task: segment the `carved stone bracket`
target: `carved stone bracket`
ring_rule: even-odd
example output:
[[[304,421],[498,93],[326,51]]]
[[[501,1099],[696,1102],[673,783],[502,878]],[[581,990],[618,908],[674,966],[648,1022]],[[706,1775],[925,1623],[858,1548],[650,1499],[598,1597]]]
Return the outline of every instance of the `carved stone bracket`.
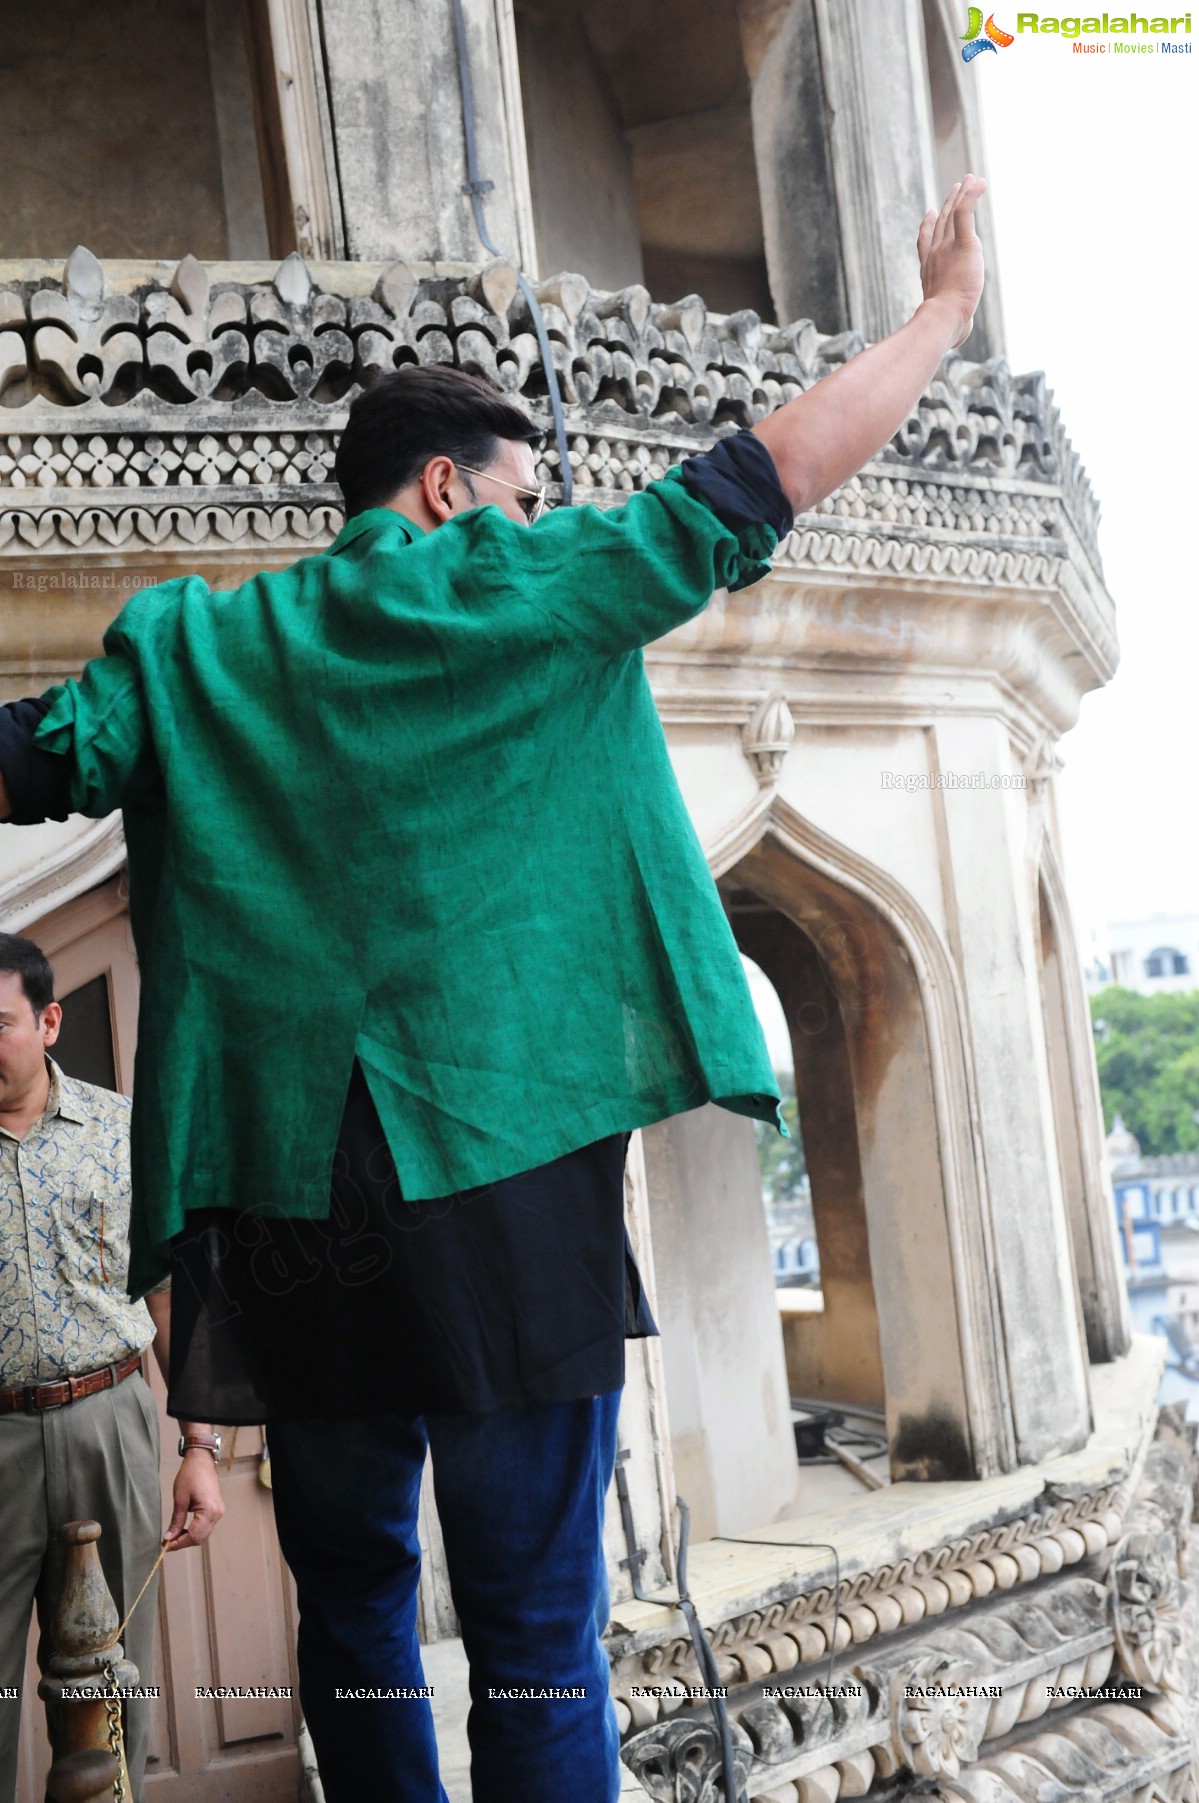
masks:
[[[1183,1685],[1176,1661],[1183,1635],[1181,1616],[1182,1587],[1178,1575],[1178,1553],[1174,1535],[1169,1532],[1130,1533],[1117,1546],[1109,1568],[1111,1608],[1116,1648],[1122,1668],[1132,1680],[1154,1691],[1179,1692]]]
[[[650,1796],[665,1803],[724,1803],[723,1766],[720,1739],[712,1722],[688,1720],[662,1723],[638,1742],[635,1761],[626,1760]],[[734,1742],[734,1767],[739,1786],[746,1782],[753,1750],[745,1731],[735,1723],[731,1725]]]
[[[763,698],[743,727],[742,743],[745,754],[754,769],[760,784],[765,786],[777,783],[788,750],[795,736],[795,725],[785,694],[777,691]]]

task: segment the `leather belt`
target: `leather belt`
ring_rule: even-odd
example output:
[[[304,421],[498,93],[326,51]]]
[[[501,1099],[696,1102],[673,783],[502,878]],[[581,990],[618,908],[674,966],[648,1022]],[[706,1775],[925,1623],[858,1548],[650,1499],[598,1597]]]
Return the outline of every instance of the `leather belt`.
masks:
[[[131,1353],[119,1362],[94,1372],[50,1382],[31,1384],[0,1390],[0,1415],[20,1411],[28,1413],[62,1406],[112,1387],[133,1375],[141,1367],[141,1353]]]

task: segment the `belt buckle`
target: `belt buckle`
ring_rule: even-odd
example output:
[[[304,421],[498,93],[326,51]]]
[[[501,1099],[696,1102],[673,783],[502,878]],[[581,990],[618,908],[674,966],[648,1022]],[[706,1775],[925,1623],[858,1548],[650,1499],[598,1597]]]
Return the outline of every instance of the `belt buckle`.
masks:
[[[48,1384],[33,1383],[23,1386],[25,1413],[29,1415],[63,1407],[70,1398],[55,1402],[46,1402],[41,1404],[37,1403],[37,1394],[40,1389],[52,1387]]]

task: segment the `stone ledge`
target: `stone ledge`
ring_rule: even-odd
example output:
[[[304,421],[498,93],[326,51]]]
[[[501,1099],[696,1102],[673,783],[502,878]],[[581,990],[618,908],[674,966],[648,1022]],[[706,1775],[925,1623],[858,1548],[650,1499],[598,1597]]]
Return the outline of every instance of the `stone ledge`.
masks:
[[[1164,1345],[1153,1336],[1136,1336],[1124,1358],[1091,1370],[1095,1428],[1084,1448],[998,1478],[928,1484],[904,1481],[810,1516],[757,1528],[744,1538],[717,1538],[691,1547],[687,1577],[699,1617],[710,1628],[781,1601],[825,1593],[814,1615],[831,1616],[834,1563],[827,1551],[796,1545],[801,1532],[805,1543],[828,1542],[838,1548],[843,1612],[852,1601],[868,1601],[870,1591],[913,1587],[891,1582],[901,1567],[912,1567],[899,1575],[919,1581],[947,1569],[960,1570],[1002,1556],[1013,1566],[1021,1565],[1000,1541],[1014,1547],[1066,1532],[1075,1537],[1064,1549],[1080,1559],[1118,1535],[1124,1502],[1110,1493],[1131,1490],[1153,1432]],[[687,1636],[683,1614],[669,1603],[629,1601],[617,1605],[608,1635],[614,1660]],[[996,1572],[994,1587],[1004,1588],[1042,1573],[1040,1561],[1035,1569]],[[1086,1545],[1102,1531],[1102,1543]]]

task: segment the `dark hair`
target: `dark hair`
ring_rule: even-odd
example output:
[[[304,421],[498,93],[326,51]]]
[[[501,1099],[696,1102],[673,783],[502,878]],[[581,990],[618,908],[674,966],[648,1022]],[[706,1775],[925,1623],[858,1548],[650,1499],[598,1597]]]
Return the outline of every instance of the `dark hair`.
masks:
[[[42,950],[30,939],[6,933],[0,933],[0,974],[14,974],[20,977],[24,992],[31,1005],[35,1017],[40,1017],[46,1006],[54,1001],[54,980],[51,968]]]
[[[496,459],[502,439],[537,444],[544,435],[527,414],[485,379],[445,364],[403,368],[383,375],[352,403],[336,454],[335,476],[344,497],[347,519],[371,507],[386,505],[419,474],[430,459],[439,455],[484,471]]]

